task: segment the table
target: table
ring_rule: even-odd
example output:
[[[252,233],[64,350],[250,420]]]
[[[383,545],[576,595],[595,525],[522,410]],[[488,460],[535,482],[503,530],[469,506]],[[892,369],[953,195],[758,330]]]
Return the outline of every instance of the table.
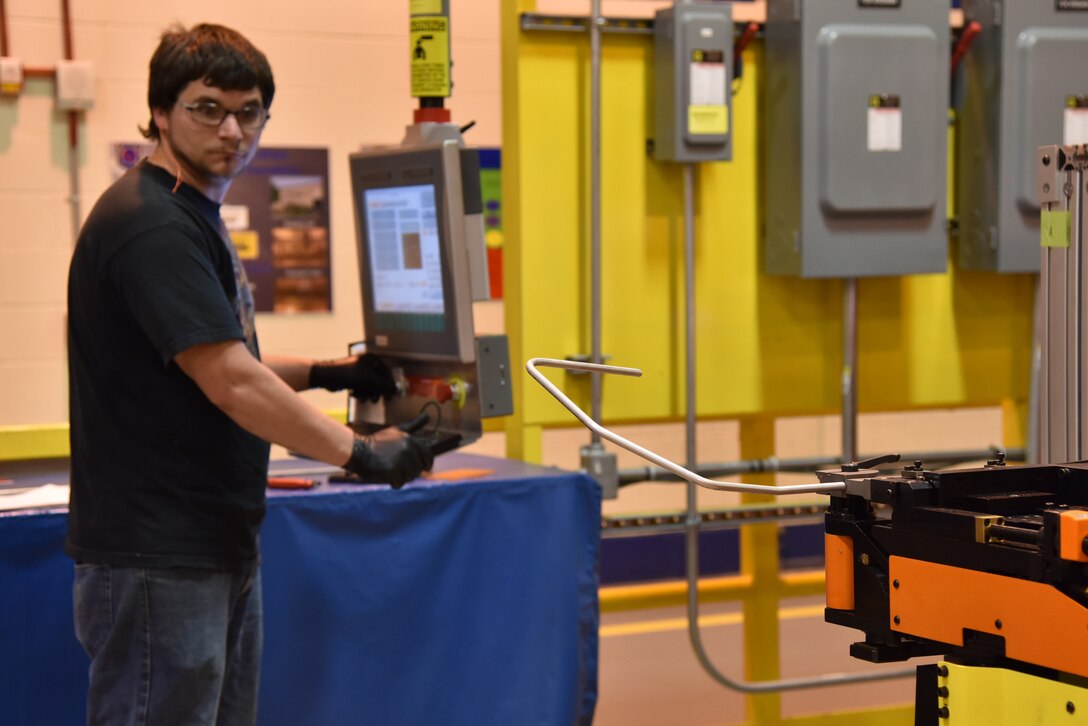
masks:
[[[588,476],[499,459],[455,453],[439,457],[435,472],[467,468],[493,469],[493,474],[461,482],[417,481],[396,492],[384,486],[327,484],[306,492],[271,491],[261,538],[265,628],[259,723],[263,725],[559,724],[590,723],[596,703],[600,490]],[[13,725],[84,724],[87,658],[73,636],[71,596],[72,563],[63,553],[66,512],[53,510],[0,514],[0,722]]]

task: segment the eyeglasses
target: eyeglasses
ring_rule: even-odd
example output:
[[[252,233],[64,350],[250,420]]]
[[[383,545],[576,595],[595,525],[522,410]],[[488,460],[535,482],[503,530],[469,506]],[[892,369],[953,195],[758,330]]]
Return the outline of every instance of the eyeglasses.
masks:
[[[179,104],[185,109],[189,111],[195,121],[206,126],[219,126],[228,115],[233,115],[241,128],[251,131],[257,130],[263,127],[270,117],[266,108],[259,104],[248,104],[234,110],[229,110],[219,103],[211,100],[205,100],[190,104]]]

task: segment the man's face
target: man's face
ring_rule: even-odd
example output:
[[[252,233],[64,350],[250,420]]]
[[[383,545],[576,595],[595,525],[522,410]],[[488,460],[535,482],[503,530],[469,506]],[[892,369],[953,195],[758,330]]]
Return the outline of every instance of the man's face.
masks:
[[[208,85],[202,79],[189,83],[181,92],[173,108],[166,110],[154,110],[154,117],[162,137],[168,144],[172,153],[188,173],[195,176],[198,184],[222,184],[228,182],[241,173],[256,153],[262,128],[246,128],[239,123],[239,116],[227,114],[217,126],[201,121],[200,108],[207,108],[209,103],[214,103],[229,111],[237,111],[247,106],[262,106],[261,94],[257,88],[244,91],[229,91]],[[195,112],[186,107],[200,107]]]

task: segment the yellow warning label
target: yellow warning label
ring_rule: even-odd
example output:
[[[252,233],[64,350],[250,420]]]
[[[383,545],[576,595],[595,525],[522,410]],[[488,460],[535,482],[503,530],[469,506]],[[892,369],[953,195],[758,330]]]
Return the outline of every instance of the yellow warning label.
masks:
[[[693,134],[718,135],[724,135],[728,133],[728,108],[724,105],[688,105],[688,133]]]
[[[434,17],[412,17],[410,22],[411,84],[411,95],[415,97],[448,97],[450,92],[449,45],[449,19],[442,16]]]
[[[1070,247],[1071,227],[1071,213],[1067,211],[1052,211],[1043,209],[1041,215],[1041,243],[1043,247],[1051,247],[1066,248]]]
[[[242,230],[240,231],[231,231],[230,234],[231,239],[237,251],[239,259],[246,260],[258,259],[260,250],[259,247],[259,235],[257,231],[251,230]]]
[[[442,0],[410,0],[409,6],[410,8],[410,15],[438,15],[442,14]]]

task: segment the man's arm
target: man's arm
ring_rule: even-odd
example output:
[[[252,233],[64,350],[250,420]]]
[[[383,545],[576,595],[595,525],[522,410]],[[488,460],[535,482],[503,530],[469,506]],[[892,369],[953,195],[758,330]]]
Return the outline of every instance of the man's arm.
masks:
[[[378,356],[363,353],[332,360],[315,360],[276,355],[263,357],[263,362],[293,390],[298,391],[319,388],[331,391],[349,390],[357,398],[374,402],[381,398],[395,395],[397,391],[396,384],[388,367]]]
[[[311,458],[341,467],[352,457],[355,436],[351,430],[333,420],[297,395],[292,389],[303,362],[296,359],[277,359],[277,369],[266,366],[252,356],[241,341],[233,340],[216,343],[196,345],[178,354],[174,361],[198,386],[208,399],[242,428],[259,437]],[[308,375],[309,364],[306,360],[302,388]]]
[[[302,391],[310,388],[310,370],[315,361],[311,359],[307,359],[278,355],[262,355],[262,362],[269,368],[294,391]]]

